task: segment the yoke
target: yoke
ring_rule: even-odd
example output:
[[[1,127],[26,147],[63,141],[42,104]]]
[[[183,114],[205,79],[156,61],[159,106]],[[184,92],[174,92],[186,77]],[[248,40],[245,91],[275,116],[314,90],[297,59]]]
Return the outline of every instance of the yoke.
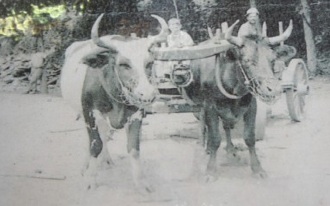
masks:
[[[189,47],[177,48],[173,48],[163,47],[155,48],[153,51],[155,59],[161,61],[172,61],[189,60],[200,59],[212,56],[228,50],[229,49],[235,47],[227,41],[222,39],[219,43],[215,44],[202,44],[194,46]]]

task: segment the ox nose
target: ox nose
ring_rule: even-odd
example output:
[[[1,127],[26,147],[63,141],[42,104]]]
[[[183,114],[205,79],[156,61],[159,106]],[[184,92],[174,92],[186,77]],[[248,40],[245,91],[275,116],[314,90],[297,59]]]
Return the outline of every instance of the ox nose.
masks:
[[[137,87],[134,92],[141,102],[146,103],[152,103],[155,99],[157,94],[157,90],[153,87],[152,86],[148,87]]]
[[[275,95],[275,96],[280,94],[281,92],[281,85],[280,85],[278,80],[276,79],[271,79],[271,80],[260,82],[261,88],[264,93],[264,94],[272,96]]]

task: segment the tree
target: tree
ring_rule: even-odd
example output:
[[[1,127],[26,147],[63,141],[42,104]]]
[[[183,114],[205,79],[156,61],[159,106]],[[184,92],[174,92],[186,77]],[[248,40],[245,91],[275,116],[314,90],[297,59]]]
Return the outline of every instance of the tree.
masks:
[[[305,38],[306,44],[307,64],[308,68],[311,73],[311,75],[315,75],[316,67],[317,63],[316,54],[316,50],[314,40],[313,31],[311,26],[311,22],[310,7],[307,1],[308,0],[301,0],[301,8],[302,6],[300,13],[303,19],[303,23]]]

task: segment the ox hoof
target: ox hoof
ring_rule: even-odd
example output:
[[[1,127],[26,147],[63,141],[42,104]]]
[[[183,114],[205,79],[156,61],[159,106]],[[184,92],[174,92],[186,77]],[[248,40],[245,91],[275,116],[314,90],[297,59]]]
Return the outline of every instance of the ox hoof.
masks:
[[[147,195],[151,193],[155,192],[155,190],[151,184],[146,180],[144,179],[146,178],[140,178],[142,179],[135,180],[135,187],[138,193],[140,193],[142,195]]]
[[[226,152],[226,156],[231,160],[239,161],[240,160],[240,156],[238,154],[238,149],[234,147],[227,147],[225,148]]]
[[[218,178],[217,175],[213,174],[206,174],[204,177],[204,178],[203,182],[207,183],[211,183],[217,181]]]
[[[88,191],[96,190],[98,186],[96,182],[96,175],[92,174],[94,175],[89,174],[88,170],[87,172],[83,174],[85,189]]]
[[[224,148],[227,153],[237,153],[237,151],[238,151],[236,147],[232,145],[228,145]]]
[[[80,173],[82,174],[80,175],[84,177],[87,172],[89,167],[89,163],[87,163],[89,162],[85,163],[81,169]]]
[[[85,174],[84,179],[85,190],[87,191],[91,191],[96,190],[98,186],[96,182],[96,176],[90,176]]]
[[[110,157],[109,158],[101,159],[100,164],[99,162],[99,166],[102,170],[106,170],[111,169],[114,164],[114,163]]]
[[[151,193],[155,192],[155,190],[150,184],[145,181],[140,181],[142,182],[139,182],[136,186],[137,191],[142,195],[147,195]]]
[[[257,171],[253,171],[253,177],[263,179],[267,178],[268,176],[266,172],[267,171],[262,170],[264,169],[260,169]]]
[[[87,191],[91,191],[96,190],[98,186],[97,185],[96,183],[91,183],[87,185],[86,189]]]

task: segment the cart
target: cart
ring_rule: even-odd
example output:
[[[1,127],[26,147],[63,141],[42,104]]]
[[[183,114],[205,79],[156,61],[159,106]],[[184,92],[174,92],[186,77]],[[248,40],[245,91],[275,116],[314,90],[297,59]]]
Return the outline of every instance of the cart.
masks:
[[[193,113],[197,113],[200,111],[200,107],[194,104],[185,93],[183,89],[170,81],[166,81],[171,78],[162,76],[157,74],[175,62],[183,59],[190,60],[204,58],[224,52],[233,47],[233,46],[223,39],[220,44],[214,44],[200,45],[177,50],[164,47],[157,48],[154,52],[157,59],[154,64],[152,81],[154,82],[159,91],[159,94],[154,104],[153,104],[146,109],[146,114],[163,113],[184,113],[188,112]],[[289,114],[292,120],[298,122],[302,121],[304,117],[305,99],[306,96],[309,92],[308,75],[305,63],[302,59],[297,58],[291,60],[286,68],[283,70],[280,83],[281,83],[282,91],[285,95]],[[267,119],[267,105],[258,100],[257,101],[257,108],[256,127],[255,131],[256,135],[256,139],[260,139],[264,136]],[[161,55],[157,55],[157,51],[161,51]],[[192,73],[190,78],[193,78]]]
[[[283,70],[280,82],[283,94],[285,94],[287,107],[291,120],[295,122],[300,122],[304,119],[305,115],[306,96],[309,94],[308,73],[306,65],[302,59],[298,58],[293,58],[295,59],[291,59],[287,67]],[[255,132],[257,140],[260,140],[264,137],[267,120],[267,114],[269,110],[269,106],[262,102],[257,100],[257,108],[256,127]]]
[[[290,117],[294,121],[299,122],[304,119],[306,99],[306,95],[309,94],[308,75],[307,69],[305,64],[303,60],[298,58],[295,58],[290,61],[287,68],[283,71],[282,76],[281,85],[284,92],[286,96],[286,101]]]

